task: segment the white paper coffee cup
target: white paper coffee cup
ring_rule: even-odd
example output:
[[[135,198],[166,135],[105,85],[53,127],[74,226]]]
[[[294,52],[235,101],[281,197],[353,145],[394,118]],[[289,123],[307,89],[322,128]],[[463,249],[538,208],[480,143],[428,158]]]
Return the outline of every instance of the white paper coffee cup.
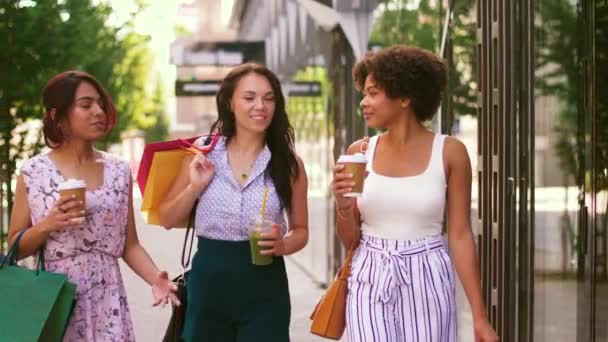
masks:
[[[362,153],[356,153],[349,155],[341,155],[338,160],[338,164],[343,164],[345,167],[343,172],[349,174],[353,174],[353,179],[356,184],[352,187],[352,191],[344,194],[343,196],[348,197],[359,197],[363,191],[363,187],[365,178],[367,159],[366,155]]]
[[[71,209],[67,212],[72,212],[79,213],[83,210],[86,210],[86,184],[83,180],[75,179],[69,179],[62,183],[58,186],[58,190],[61,198],[67,198],[75,195],[76,200],[81,201],[83,205]],[[84,220],[84,218],[78,218],[72,220],[77,223],[82,223]]]

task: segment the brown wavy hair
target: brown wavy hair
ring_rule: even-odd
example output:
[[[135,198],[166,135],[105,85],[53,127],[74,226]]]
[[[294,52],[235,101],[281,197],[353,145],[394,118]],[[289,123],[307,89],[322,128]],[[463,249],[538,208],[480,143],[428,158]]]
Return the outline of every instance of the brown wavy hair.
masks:
[[[43,132],[45,144],[51,148],[56,148],[61,146],[70,137],[66,133],[63,127],[74,104],[76,90],[82,82],[86,82],[92,85],[96,89],[100,96],[101,106],[107,117],[107,124],[106,133],[110,132],[117,120],[117,111],[110,96],[98,80],[88,73],[80,71],[67,71],[59,74],[50,79],[45,86],[42,92],[42,103],[45,110],[43,118]]]
[[[291,180],[298,176],[298,168],[294,145],[294,131],[289,121],[286,110],[285,99],[281,89],[280,81],[274,73],[264,66],[256,63],[247,63],[235,67],[223,80],[216,97],[218,120],[212,125],[211,134],[218,133],[226,137],[228,142],[236,133],[236,125],[235,116],[230,107],[230,102],[240,79],[251,73],[255,73],[264,77],[268,80],[272,88],[275,101],[275,111],[271,122],[266,132],[266,143],[271,153],[271,158],[265,172],[272,180],[284,208],[289,211],[291,207],[292,188]]]
[[[445,62],[431,52],[420,48],[402,45],[397,45],[375,52],[370,52],[355,65],[352,72],[356,87],[360,91],[364,88],[365,80],[371,74],[376,83],[386,94],[390,99],[403,98],[409,98],[412,103],[413,110],[419,122],[424,122],[432,119],[438,109],[447,80],[447,66]]]

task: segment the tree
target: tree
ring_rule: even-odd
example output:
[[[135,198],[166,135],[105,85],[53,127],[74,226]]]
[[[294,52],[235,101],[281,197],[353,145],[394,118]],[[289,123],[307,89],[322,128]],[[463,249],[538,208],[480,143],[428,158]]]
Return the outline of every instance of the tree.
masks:
[[[308,133],[308,131],[325,132],[328,128],[334,131],[330,123],[324,120],[318,122],[319,128],[311,128],[305,129],[295,126],[310,120],[309,115],[313,114],[321,113],[325,111],[329,96],[330,82],[328,78],[327,71],[324,67],[314,66],[309,66],[297,72],[292,79],[295,81],[316,81],[321,83],[321,96],[315,97],[289,97],[287,104],[287,111],[291,121],[298,132],[302,129]],[[328,123],[331,127],[327,127]]]
[[[595,176],[595,188],[597,199],[598,212],[608,212],[608,201],[604,200],[608,183],[605,171],[608,166],[608,99],[605,95],[608,91],[608,85],[605,77],[608,65],[607,42],[606,38],[608,17],[605,10],[606,5],[598,3],[595,13],[595,26],[591,30],[583,25],[590,24],[584,21],[584,13],[570,0],[543,0],[535,3],[535,39],[536,43],[535,56],[535,89],[538,96],[551,97],[559,106],[555,113],[553,130],[557,136],[554,148],[560,162],[560,168],[564,178],[563,183],[565,188],[574,184],[590,189],[590,183]],[[573,230],[566,203],[561,223],[564,240],[569,240],[571,253],[576,253],[578,240]],[[596,229],[598,236],[608,230],[608,216],[603,214],[603,221],[598,214]],[[585,126],[591,119],[595,128],[596,138],[592,153],[589,147],[589,132]],[[595,86],[595,98],[589,98],[587,89]],[[590,71],[595,73],[595,84],[591,83],[587,76]],[[563,269],[567,270],[570,266],[570,258],[563,260]],[[593,51],[589,49],[590,36],[594,36],[595,44]],[[591,105],[595,107],[595,116],[591,118],[588,110]],[[595,70],[586,67],[591,63],[595,63]],[[590,170],[590,165],[595,166],[594,170]],[[594,158],[593,164],[589,159]],[[593,58],[589,57],[593,52]]]
[[[27,129],[33,120],[41,118],[40,92],[46,81],[55,74],[67,70],[83,70],[92,74],[105,86],[116,103],[119,114],[118,125],[101,147],[117,140],[122,130],[137,126],[140,121],[137,117],[145,114],[149,108],[148,97],[148,81],[151,57],[145,44],[148,38],[133,31],[132,19],[118,26],[111,26],[107,23],[113,9],[103,4],[94,4],[89,0],[40,1],[0,0],[0,38],[3,42],[3,47],[0,51],[0,182],[4,183],[9,210],[12,206],[12,180],[18,160],[28,158],[40,148],[40,131],[34,131],[37,136],[26,138],[33,131]]]
[[[166,140],[169,134],[169,121],[165,114],[165,101],[164,103],[165,96],[162,84],[159,78],[157,82],[152,98],[149,105],[149,109],[145,117],[147,122],[141,124],[145,131],[145,141],[148,143]]]
[[[380,6],[375,20],[370,38],[371,43],[383,46],[388,46],[396,44],[405,44],[414,45],[432,51],[438,51],[445,11],[442,14],[438,5],[439,1],[432,2],[427,0],[419,1],[419,5],[415,5],[416,1],[408,0],[384,0]],[[454,69],[450,71],[450,88],[453,89],[452,98],[454,102],[454,108],[455,116],[462,115],[475,115],[477,101],[474,74],[476,36],[475,17],[472,12],[475,4],[474,0],[455,1],[454,8],[454,17],[451,36],[454,48]]]
[[[538,96],[551,96],[559,103],[559,112],[554,129],[558,137],[555,147],[561,166],[566,178],[564,185],[568,184],[577,177],[577,170],[583,167],[581,158],[583,154],[578,127],[578,109],[579,93],[578,89],[580,60],[577,56],[579,42],[577,38],[577,17],[576,8],[567,0],[544,0],[535,4],[535,16],[540,19],[535,21],[535,40],[537,44],[535,51],[535,88]]]

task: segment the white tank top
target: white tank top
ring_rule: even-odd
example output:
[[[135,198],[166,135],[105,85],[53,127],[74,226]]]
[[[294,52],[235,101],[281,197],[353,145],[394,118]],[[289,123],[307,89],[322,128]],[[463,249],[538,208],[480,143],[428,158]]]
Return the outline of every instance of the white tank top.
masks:
[[[361,216],[362,222],[361,226],[362,234],[385,239],[410,240],[441,234],[444,217],[444,211],[446,199],[446,180],[443,162],[443,147],[446,136],[437,134],[434,136],[430,160],[426,170],[417,176],[399,177],[388,177],[375,173],[372,166],[379,136],[374,136],[370,140],[367,152],[367,170],[369,174],[364,183],[364,191],[357,201]]]

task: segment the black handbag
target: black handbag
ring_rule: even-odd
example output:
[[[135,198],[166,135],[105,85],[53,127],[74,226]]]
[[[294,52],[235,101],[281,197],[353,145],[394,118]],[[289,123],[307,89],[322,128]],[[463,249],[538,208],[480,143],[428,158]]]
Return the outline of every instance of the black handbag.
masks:
[[[176,294],[181,304],[180,306],[172,305],[172,314],[162,342],[180,342],[184,340],[181,337],[186,315],[187,307],[187,282],[190,271],[186,270],[190,263],[191,256],[195,234],[194,229],[194,222],[196,209],[198,202],[197,200],[194,205],[189,218],[183,245],[181,259],[181,263],[184,273],[172,280],[177,286],[177,290]]]

